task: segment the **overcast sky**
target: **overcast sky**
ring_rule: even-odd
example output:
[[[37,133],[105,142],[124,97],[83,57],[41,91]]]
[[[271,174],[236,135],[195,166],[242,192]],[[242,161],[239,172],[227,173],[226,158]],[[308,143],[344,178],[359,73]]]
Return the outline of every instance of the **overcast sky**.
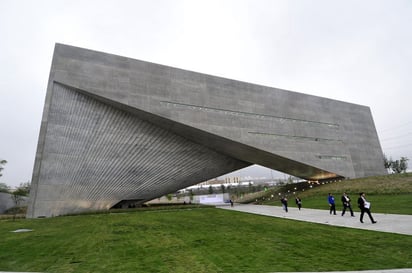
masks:
[[[32,172],[51,61],[55,42],[63,43],[208,74],[369,106],[372,112],[383,150],[386,155],[395,159],[405,156],[412,160],[412,0],[349,0],[341,1],[319,0],[292,1],[260,0],[207,0],[203,1],[121,0],[105,1],[74,0],[66,1],[57,0],[41,1],[0,0],[0,158],[8,161],[0,181],[11,186],[30,181]],[[260,169],[262,175],[270,176],[267,170]],[[241,175],[255,174],[253,169]]]

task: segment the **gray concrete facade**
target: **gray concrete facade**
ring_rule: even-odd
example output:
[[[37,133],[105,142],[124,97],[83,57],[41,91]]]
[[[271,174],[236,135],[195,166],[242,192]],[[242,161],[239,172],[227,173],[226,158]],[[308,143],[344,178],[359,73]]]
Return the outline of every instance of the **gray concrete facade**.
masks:
[[[56,44],[47,91],[34,167],[28,217],[53,216],[90,210],[108,209],[123,200],[147,201],[177,190],[253,164],[257,164],[310,180],[341,178],[353,178],[385,174],[382,151],[369,107],[268,87],[212,76],[123,57],[60,44]]]

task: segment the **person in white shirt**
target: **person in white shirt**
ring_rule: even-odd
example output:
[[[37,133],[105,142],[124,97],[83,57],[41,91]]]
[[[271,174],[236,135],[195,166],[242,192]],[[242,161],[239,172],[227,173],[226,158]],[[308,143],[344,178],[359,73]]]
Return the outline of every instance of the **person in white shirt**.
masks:
[[[346,209],[349,209],[350,212],[352,217],[354,217],[354,215],[351,205],[351,200],[349,196],[344,192],[341,198],[342,203],[343,205],[343,209],[341,214],[343,217],[346,211]]]

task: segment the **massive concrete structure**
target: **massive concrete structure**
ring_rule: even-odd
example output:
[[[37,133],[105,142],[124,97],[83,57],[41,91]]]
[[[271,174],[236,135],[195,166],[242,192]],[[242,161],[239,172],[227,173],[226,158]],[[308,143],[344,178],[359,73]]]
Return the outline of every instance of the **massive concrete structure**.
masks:
[[[70,46],[56,44],[50,75],[33,174],[28,217],[53,216],[90,210],[108,209],[125,200],[143,202],[200,182],[253,164],[257,164],[310,180],[318,180],[340,178],[352,178],[384,174],[383,155],[370,110],[364,106],[212,76]]]

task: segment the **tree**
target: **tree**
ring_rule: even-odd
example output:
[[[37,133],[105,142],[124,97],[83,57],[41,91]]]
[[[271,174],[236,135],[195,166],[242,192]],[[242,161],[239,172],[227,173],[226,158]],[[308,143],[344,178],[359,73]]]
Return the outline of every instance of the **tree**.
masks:
[[[5,160],[0,160],[0,177],[3,175],[1,173],[4,168],[3,166],[8,162]]]
[[[4,183],[0,183],[0,192],[9,193],[10,191],[10,187]]]
[[[399,164],[400,163],[399,160],[394,160],[396,161],[391,161],[391,168],[394,173],[399,173],[401,172]]]
[[[15,220],[18,213],[19,213],[20,209],[20,204],[24,199],[24,197],[20,195],[18,191],[17,190],[12,192],[11,196],[15,206],[11,209],[11,210],[13,214],[13,220]]]
[[[193,201],[194,195],[193,191],[191,188],[189,191],[190,201]]]
[[[401,157],[400,162],[400,170],[405,173],[406,173],[406,171],[408,168],[408,164],[407,162],[409,159],[405,157]]]
[[[392,163],[392,158],[389,159],[389,161],[387,157],[384,153],[384,163],[385,169],[387,169],[389,171],[391,167]]]
[[[8,186],[4,183],[0,183],[0,192],[2,192],[9,193],[10,191],[10,187]],[[5,160],[0,160],[0,178],[2,175],[2,173],[1,173],[4,168],[3,166],[8,162]]]
[[[401,157],[401,159],[399,160],[391,161],[391,168],[394,173],[400,173],[404,172],[405,173],[408,167],[408,163],[407,162],[409,159],[405,157]]]
[[[222,183],[221,188],[222,193],[225,193],[225,187]]]
[[[22,196],[28,196],[30,192],[30,181],[24,183],[20,183],[19,188],[18,186],[14,192],[13,190],[13,194],[16,194]]]
[[[20,204],[25,198],[23,197],[28,196],[30,189],[30,182],[25,182],[27,183],[21,183],[19,187],[18,187],[13,191],[11,192],[11,196],[13,201],[15,205],[13,209],[11,210],[13,214],[13,220],[14,220],[19,212],[20,214],[22,209],[20,205]]]

